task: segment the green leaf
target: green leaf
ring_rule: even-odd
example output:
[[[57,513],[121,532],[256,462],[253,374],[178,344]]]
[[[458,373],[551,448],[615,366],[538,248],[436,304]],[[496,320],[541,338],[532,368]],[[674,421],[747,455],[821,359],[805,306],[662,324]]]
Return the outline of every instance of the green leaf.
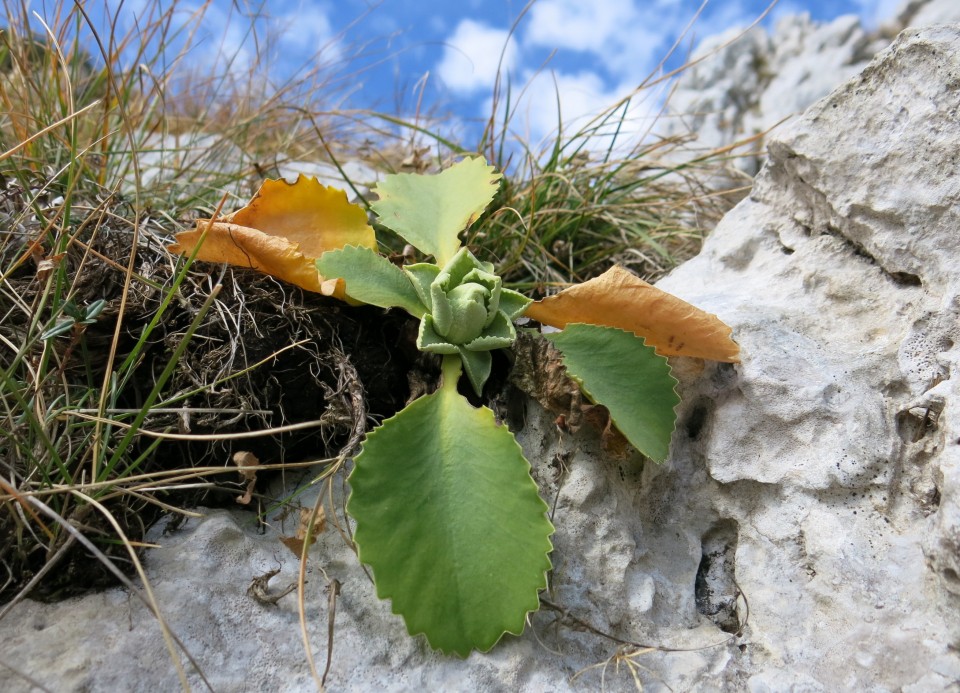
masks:
[[[426,310],[413,284],[406,274],[384,257],[367,247],[347,246],[341,249],[324,252],[316,262],[318,271],[323,277],[344,279],[348,296],[361,302],[385,308],[400,307],[416,317],[422,317]]]
[[[418,331],[418,335],[416,345],[422,351],[441,354],[454,354],[459,353],[459,347],[453,344],[446,338],[438,334],[435,327],[433,316],[429,315],[425,315],[421,321]]]
[[[516,340],[516,329],[503,312],[497,312],[491,325],[478,337],[464,345],[465,349],[471,351],[485,351],[510,347]]]
[[[57,323],[52,327],[42,333],[40,339],[42,340],[46,340],[69,333],[73,328],[76,323],[76,321],[72,319],[66,319]]]
[[[428,312],[432,312],[431,284],[437,277],[441,270],[438,266],[431,263],[418,263],[416,264],[403,266],[402,270],[412,281],[420,299],[427,308]]]
[[[445,265],[454,255],[460,246],[459,234],[477,219],[495,195],[501,176],[481,158],[467,158],[436,175],[396,174],[388,176],[376,186],[375,191],[381,198],[371,205],[383,225],[393,230],[422,252],[435,257],[439,265]]]
[[[461,358],[469,381],[474,390],[478,396],[482,395],[483,387],[491,372],[492,368],[492,355],[489,350],[483,351],[471,351],[464,347],[459,347],[459,353]]]
[[[356,521],[355,539],[361,560],[372,567],[379,597],[392,600],[393,611],[403,616],[410,634],[424,633],[433,648],[466,657],[472,649],[489,650],[505,632],[521,634],[527,614],[539,607],[538,591],[546,587],[553,528],[545,514],[548,507],[539,496],[527,462],[509,429],[496,423],[489,408],[473,408],[456,390],[459,357],[446,357],[443,388],[417,400],[369,434],[349,479],[352,492],[346,509]]]
[[[560,332],[543,335],[561,351],[568,373],[577,381],[591,400],[606,407],[614,423],[634,447],[654,461],[663,461],[668,455],[671,436],[675,426],[675,408],[680,399],[675,390],[676,381],[665,358],[656,354],[653,347],[646,346],[643,339],[619,329],[595,325],[572,323]]]
[[[511,321],[522,315],[528,306],[532,303],[532,299],[528,298],[518,292],[508,289],[502,289],[500,297],[500,303],[499,308]]]

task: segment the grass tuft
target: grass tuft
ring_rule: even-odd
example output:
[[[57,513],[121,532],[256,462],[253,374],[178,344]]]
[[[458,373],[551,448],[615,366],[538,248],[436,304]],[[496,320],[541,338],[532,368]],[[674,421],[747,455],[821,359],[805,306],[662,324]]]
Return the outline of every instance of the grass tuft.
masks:
[[[356,320],[338,321],[320,301],[251,273],[194,268],[163,249],[170,237],[198,216],[211,216],[225,200],[247,198],[286,158],[318,159],[326,141],[350,141],[352,120],[329,118],[338,97],[334,67],[319,55],[314,68],[275,84],[266,57],[243,62],[239,53],[224,52],[213,75],[184,69],[196,47],[191,27],[203,23],[209,4],[193,10],[187,3],[146,3],[136,25],[123,29],[121,16],[91,17],[82,4],[63,1],[38,18],[24,5],[6,4],[0,34],[0,300],[0,604],[26,596],[54,598],[115,581],[113,568],[93,559],[54,516],[81,530],[124,572],[134,569],[130,551],[159,513],[187,497],[175,493],[236,495],[236,473],[223,472],[234,449],[259,449],[270,470],[290,459],[321,458],[353,431],[352,422],[322,415],[339,396],[336,337],[343,330],[356,337]],[[310,430],[300,431],[292,399],[308,385],[315,389],[316,406],[298,407],[315,420]],[[258,46],[270,44],[259,16],[251,16],[248,29]],[[277,430],[283,434],[232,441],[233,432]],[[31,499],[40,499],[53,515],[38,514]]]

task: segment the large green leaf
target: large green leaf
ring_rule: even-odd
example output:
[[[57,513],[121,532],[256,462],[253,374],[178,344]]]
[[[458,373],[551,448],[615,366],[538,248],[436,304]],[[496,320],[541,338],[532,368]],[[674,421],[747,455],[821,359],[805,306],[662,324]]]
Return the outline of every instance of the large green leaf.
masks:
[[[653,347],[646,346],[643,339],[619,329],[589,324],[571,323],[560,332],[544,335],[561,350],[567,371],[578,383],[591,400],[606,407],[614,423],[634,447],[655,461],[663,461],[668,455],[671,436],[675,426],[675,408],[680,399],[675,390],[677,383],[665,358],[656,354]]]
[[[343,278],[346,284],[346,292],[349,297],[365,303],[385,308],[401,307],[416,317],[421,317],[426,311],[411,280],[401,269],[394,265],[387,259],[369,248],[354,246],[347,246],[341,249],[326,252],[316,261],[317,269],[322,276],[329,278]]]
[[[545,588],[553,528],[545,514],[547,506],[539,496],[522,451],[507,427],[497,424],[490,409],[472,407],[456,390],[460,357],[451,355],[444,359],[444,387],[417,400],[369,434],[349,479],[352,490],[347,509],[356,522],[355,538],[361,560],[372,567],[379,597],[392,600],[393,611],[402,615],[411,634],[424,633],[432,648],[466,657],[472,649],[489,650],[505,632],[521,633],[528,613],[539,608],[538,590]]]
[[[374,188],[380,199],[371,205],[383,224],[396,232],[423,253],[434,256],[442,267],[452,258],[460,246],[458,234],[475,221],[491,201],[496,192],[501,176],[480,157],[467,158],[436,175],[396,174],[387,176]]]

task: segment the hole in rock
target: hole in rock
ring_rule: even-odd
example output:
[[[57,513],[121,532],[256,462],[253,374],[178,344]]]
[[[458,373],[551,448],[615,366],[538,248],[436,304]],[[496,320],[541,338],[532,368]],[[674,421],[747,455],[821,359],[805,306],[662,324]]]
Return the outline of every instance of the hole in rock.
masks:
[[[709,412],[707,405],[704,403],[698,403],[692,410],[687,420],[685,425],[687,436],[692,440],[696,440],[700,435],[708,418]]]
[[[737,604],[739,593],[735,579],[735,557],[738,538],[738,526],[735,521],[727,519],[716,522],[705,534],[701,541],[702,556],[695,579],[695,603],[698,612],[713,621],[722,631],[736,633],[741,625]]]
[[[922,286],[922,281],[919,276],[911,273],[903,272],[891,272],[890,276],[896,284],[906,287],[918,287]]]
[[[904,410],[898,413],[896,419],[898,434],[903,442],[910,443],[917,442],[930,433],[937,430],[937,423],[940,412],[932,407],[913,407],[908,410]]]
[[[939,508],[942,498],[941,493],[939,488],[935,486],[930,494],[929,501],[930,504],[933,509]]]

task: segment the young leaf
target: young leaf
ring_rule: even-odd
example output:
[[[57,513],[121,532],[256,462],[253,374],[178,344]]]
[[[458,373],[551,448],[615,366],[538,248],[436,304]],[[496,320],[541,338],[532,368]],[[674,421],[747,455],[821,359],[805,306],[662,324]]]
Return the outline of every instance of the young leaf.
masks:
[[[364,247],[348,246],[341,249],[326,252],[316,262],[317,269],[323,277],[344,279],[346,294],[351,298],[361,302],[385,308],[400,307],[416,317],[421,317],[426,311],[411,280],[402,270],[374,251]]]
[[[463,347],[458,347],[459,353],[468,379],[474,391],[478,396],[482,394],[483,386],[490,374],[492,369],[492,355],[490,351],[471,351]]]
[[[393,611],[402,615],[411,634],[423,633],[433,648],[466,657],[472,649],[488,651],[505,632],[521,633],[527,613],[539,608],[538,590],[545,588],[553,528],[545,514],[547,506],[539,496],[527,462],[508,428],[497,424],[490,409],[472,407],[456,390],[459,356],[446,356],[443,388],[417,400],[369,434],[349,479],[352,490],[347,509],[357,523],[355,536],[361,560],[372,567],[379,597],[392,600]]]
[[[442,269],[436,265],[429,263],[416,263],[418,264],[406,265],[401,268],[413,284],[419,297],[428,310],[432,312],[432,302],[430,286],[437,277]]]
[[[511,321],[522,315],[531,303],[531,299],[515,291],[507,289],[503,289],[501,293],[500,302],[500,309]]]
[[[467,158],[436,175],[396,174],[388,176],[376,186],[375,191],[381,198],[370,205],[380,218],[380,222],[397,233],[425,254],[434,256],[440,266],[444,266],[454,255],[460,246],[459,234],[477,219],[493,198],[502,176],[486,163],[482,157]]]
[[[66,319],[57,323],[52,327],[43,332],[40,337],[41,340],[47,340],[70,333],[77,323],[74,319]]]
[[[529,306],[523,315],[561,329],[569,323],[585,323],[622,329],[642,337],[663,356],[689,356],[724,362],[739,362],[739,347],[731,338],[732,330],[714,315],[706,312],[645,282],[621,267],[615,266],[601,276],[570,288]]]
[[[667,360],[633,334],[619,329],[587,324],[569,324],[561,332],[543,335],[561,351],[568,374],[576,380],[591,400],[606,407],[614,423],[635,448],[655,461],[663,461],[668,455],[671,436],[675,426],[676,415],[674,410],[680,399],[675,390],[677,380],[672,376]]]
[[[315,178],[300,176],[294,185],[281,180],[266,180],[249,205],[214,222],[199,220],[196,228],[176,234],[176,242],[167,248],[172,252],[188,254],[194,251],[203,233],[207,234],[195,258],[202,261],[219,262],[256,269],[311,291],[320,292],[323,278],[317,275],[315,260],[326,251],[342,247],[348,244],[376,249],[376,239],[362,208],[348,202],[344,191],[321,185]],[[342,287],[333,294],[343,299]]]

